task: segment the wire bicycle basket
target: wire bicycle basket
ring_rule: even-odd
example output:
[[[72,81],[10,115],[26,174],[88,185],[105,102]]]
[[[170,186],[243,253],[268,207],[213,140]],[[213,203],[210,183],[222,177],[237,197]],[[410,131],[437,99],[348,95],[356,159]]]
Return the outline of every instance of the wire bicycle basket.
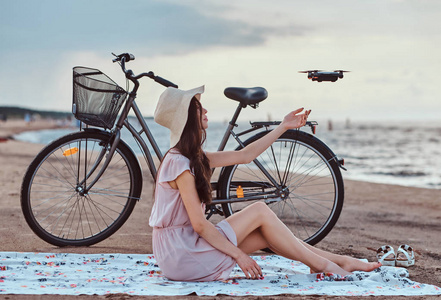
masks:
[[[110,78],[99,70],[85,67],[73,67],[73,99],[72,112],[77,119],[88,125],[109,129],[113,128],[118,113],[127,96],[127,92],[119,86]]]

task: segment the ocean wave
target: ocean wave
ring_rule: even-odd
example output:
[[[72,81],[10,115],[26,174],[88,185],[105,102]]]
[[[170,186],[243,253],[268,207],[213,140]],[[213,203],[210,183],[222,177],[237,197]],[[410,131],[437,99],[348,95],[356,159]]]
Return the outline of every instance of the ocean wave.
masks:
[[[375,172],[371,172],[370,174],[377,175],[391,176],[398,177],[420,177],[425,176],[430,174],[424,172],[418,171],[414,171],[402,170],[400,171],[383,172],[379,171]]]

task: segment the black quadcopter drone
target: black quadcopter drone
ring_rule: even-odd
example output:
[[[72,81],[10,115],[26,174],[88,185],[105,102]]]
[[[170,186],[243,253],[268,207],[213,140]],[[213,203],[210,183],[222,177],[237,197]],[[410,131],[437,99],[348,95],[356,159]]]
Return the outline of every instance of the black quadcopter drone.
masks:
[[[344,72],[349,72],[351,71],[336,70],[332,72],[328,72],[320,70],[310,70],[306,71],[299,71],[299,73],[307,73],[308,75],[308,79],[310,79],[313,81],[319,81],[317,82],[328,81],[334,82],[336,81],[340,78],[341,80],[344,76],[343,75]]]

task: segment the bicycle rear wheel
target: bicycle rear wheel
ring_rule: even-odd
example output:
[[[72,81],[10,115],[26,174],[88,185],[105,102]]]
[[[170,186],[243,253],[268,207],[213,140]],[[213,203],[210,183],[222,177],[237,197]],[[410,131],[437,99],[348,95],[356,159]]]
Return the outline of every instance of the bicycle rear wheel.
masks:
[[[253,162],[243,165],[236,165],[225,168],[220,177],[221,187],[221,195],[223,199],[232,199],[231,203],[223,204],[222,208],[227,217],[256,201],[264,201],[288,227],[297,237],[312,245],[316,244],[329,233],[337,221],[343,207],[344,191],[342,176],[335,156],[321,141],[306,133],[297,130],[286,132],[279,138],[264,152],[257,159],[268,173],[267,175]],[[262,132],[245,141],[245,146],[259,139],[269,132]],[[248,198],[257,199],[252,201],[232,202],[236,200],[244,200]]]
[[[102,241],[117,231],[124,223],[130,215],[141,193],[142,187],[142,175],[138,161],[131,150],[124,142],[120,141],[109,165],[99,180],[87,193],[83,192],[88,183],[92,181],[101,168],[110,148],[110,135],[104,132],[96,131],[81,131],[62,137],[45,147],[36,157],[28,168],[23,180],[21,192],[21,205],[24,216],[31,229],[41,238],[47,242],[57,246],[88,246]]]

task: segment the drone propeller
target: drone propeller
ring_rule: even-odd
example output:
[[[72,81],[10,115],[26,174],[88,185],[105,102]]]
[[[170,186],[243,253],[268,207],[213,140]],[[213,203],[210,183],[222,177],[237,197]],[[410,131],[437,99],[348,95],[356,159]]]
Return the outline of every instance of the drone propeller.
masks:
[[[323,70],[308,70],[306,71],[298,71],[298,73],[311,73],[316,72],[320,72]]]
[[[352,71],[338,70],[334,70],[334,72],[342,72],[340,73],[346,72],[350,72]]]

